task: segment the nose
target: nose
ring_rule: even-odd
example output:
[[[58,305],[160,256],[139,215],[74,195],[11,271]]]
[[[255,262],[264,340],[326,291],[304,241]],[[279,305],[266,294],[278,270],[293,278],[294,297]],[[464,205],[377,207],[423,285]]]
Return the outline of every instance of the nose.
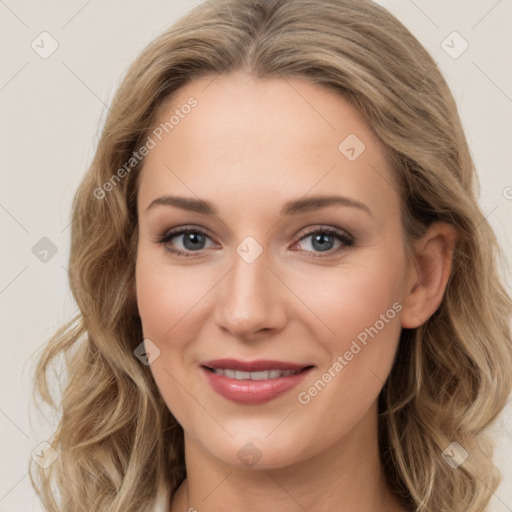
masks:
[[[285,306],[286,294],[286,289],[275,275],[276,271],[269,268],[265,251],[254,261],[250,264],[236,253],[234,254],[233,267],[220,284],[219,295],[214,315],[216,323],[221,329],[240,339],[252,339],[262,334],[281,330],[286,323],[286,310]]]

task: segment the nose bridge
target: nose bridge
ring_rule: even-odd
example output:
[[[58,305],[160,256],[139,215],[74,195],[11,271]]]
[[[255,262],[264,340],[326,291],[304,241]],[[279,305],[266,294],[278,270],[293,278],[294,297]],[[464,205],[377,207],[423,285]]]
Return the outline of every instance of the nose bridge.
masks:
[[[223,290],[222,297],[217,306],[217,321],[218,325],[227,329],[235,335],[240,336],[246,336],[263,329],[277,328],[284,319],[284,310],[278,285],[274,282],[275,278],[267,267],[270,263],[266,252],[255,240],[248,237],[237,247],[233,257],[233,266],[223,282]]]

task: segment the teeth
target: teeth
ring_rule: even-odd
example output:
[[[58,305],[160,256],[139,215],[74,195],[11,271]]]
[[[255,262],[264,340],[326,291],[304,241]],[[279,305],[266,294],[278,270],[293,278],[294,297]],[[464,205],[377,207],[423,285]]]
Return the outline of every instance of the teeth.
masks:
[[[295,371],[291,370],[274,370],[251,372],[242,371],[227,369],[214,369],[215,374],[221,375],[238,380],[262,380],[273,379],[281,377],[284,377],[296,374],[300,372],[300,370]]]
[[[249,377],[253,380],[265,380],[269,378],[270,378],[270,372],[268,371],[260,371],[256,372],[251,372],[251,377]],[[276,377],[271,377],[274,378]]]

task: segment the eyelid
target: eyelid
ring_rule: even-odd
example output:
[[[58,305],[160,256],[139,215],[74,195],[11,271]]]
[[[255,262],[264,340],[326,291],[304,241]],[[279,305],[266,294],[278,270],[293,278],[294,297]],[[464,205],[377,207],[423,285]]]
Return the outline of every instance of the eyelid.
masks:
[[[351,247],[355,244],[355,237],[345,230],[337,227],[325,225],[318,225],[310,228],[299,237],[292,245],[292,247],[296,245],[306,238],[316,233],[326,233],[335,237],[341,242],[342,246],[336,250],[320,251],[321,252],[311,251],[301,251],[315,255],[307,257],[312,258],[319,258],[337,255],[341,250],[345,250]],[[167,230],[153,242],[164,245],[172,238],[191,232],[201,234],[207,237],[214,243],[218,245],[206,229],[192,225],[184,225]],[[206,249],[201,249],[197,251],[183,251],[180,249],[171,249],[167,247],[165,249],[173,254],[188,257],[201,257]]]
[[[210,235],[206,229],[191,225],[185,225],[166,230],[162,235],[158,236],[154,242],[159,245],[164,245],[169,242],[172,238],[191,232],[201,234],[210,239],[213,243],[218,245]],[[174,254],[189,256],[200,256],[207,249],[203,249],[196,251],[184,251],[180,249],[171,249],[165,246],[166,250]]]
[[[297,242],[292,245],[292,247],[298,244],[308,237],[317,233],[324,233],[334,237],[342,244],[336,249],[330,249],[326,251],[310,251],[302,250],[306,258],[316,260],[326,259],[336,257],[342,252],[344,252],[354,246],[356,238],[345,230],[331,226],[321,225],[310,229],[301,235]]]
[[[356,239],[349,233],[345,230],[331,226],[325,225],[319,225],[319,226],[312,228],[301,235],[300,240],[306,237],[319,232],[323,233],[327,233],[345,238],[353,243]]]

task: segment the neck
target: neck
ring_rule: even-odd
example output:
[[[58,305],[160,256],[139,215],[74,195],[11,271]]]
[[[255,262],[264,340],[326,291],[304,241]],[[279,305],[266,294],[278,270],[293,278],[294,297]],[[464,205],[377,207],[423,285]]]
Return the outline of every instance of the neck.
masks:
[[[265,469],[235,467],[224,464],[210,455],[193,440],[185,435],[185,451],[187,478],[174,494],[171,512],[219,512],[236,512],[243,510],[250,512],[267,512],[278,507],[281,512],[295,512],[302,510],[317,512],[328,510],[343,512],[357,510],[361,512],[392,512],[403,511],[387,484],[379,455],[376,404],[355,428],[334,445],[312,457],[281,467]]]

